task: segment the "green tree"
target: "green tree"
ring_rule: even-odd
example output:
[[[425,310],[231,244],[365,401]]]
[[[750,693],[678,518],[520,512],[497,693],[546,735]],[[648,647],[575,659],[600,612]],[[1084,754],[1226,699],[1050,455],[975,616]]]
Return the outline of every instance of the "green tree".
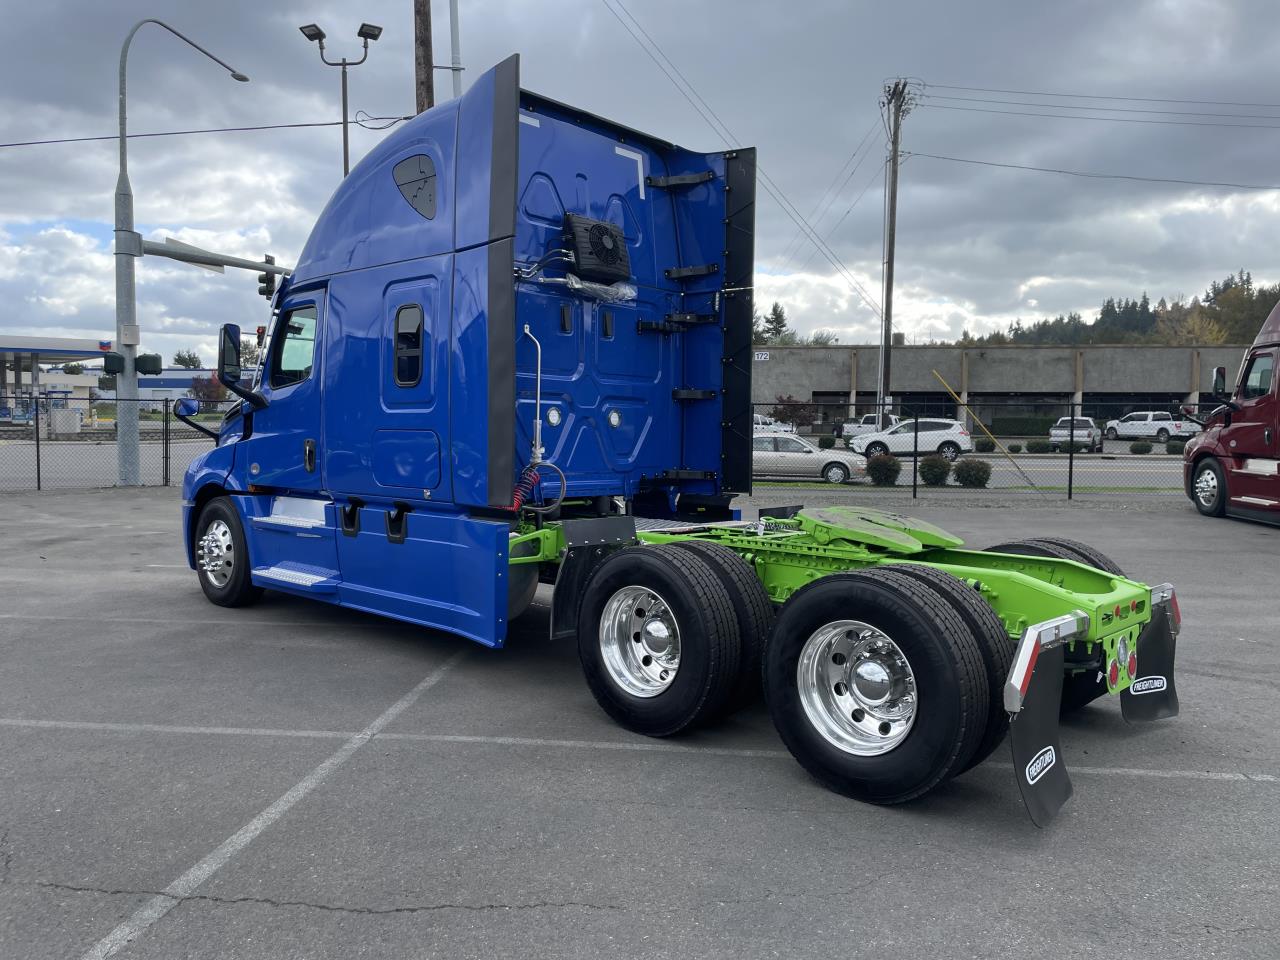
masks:
[[[212,377],[196,377],[191,380],[190,392],[194,398],[204,401],[220,401],[226,398],[227,392],[221,383]]]
[[[817,346],[825,346],[838,344],[839,340],[835,331],[826,329],[816,331],[809,336],[807,341],[810,345]]]
[[[767,335],[765,330],[763,318],[758,311],[753,311],[752,324],[752,341],[754,345],[763,345],[768,342]]]
[[[256,366],[260,357],[260,349],[255,338],[243,337],[241,341],[241,363],[243,367],[250,368]]]
[[[188,369],[198,369],[202,367],[202,363],[197,352],[190,349],[184,349],[176,352],[173,357],[173,364],[177,367]]]
[[[785,335],[790,334],[794,337],[794,333],[788,329],[788,319],[785,310],[779,302],[775,301],[772,305],[768,314],[764,317],[763,322],[766,343],[775,343],[780,344],[788,342]]]
[[[63,372],[70,375],[79,375],[83,373],[83,366],[81,363],[71,363],[63,364]]]

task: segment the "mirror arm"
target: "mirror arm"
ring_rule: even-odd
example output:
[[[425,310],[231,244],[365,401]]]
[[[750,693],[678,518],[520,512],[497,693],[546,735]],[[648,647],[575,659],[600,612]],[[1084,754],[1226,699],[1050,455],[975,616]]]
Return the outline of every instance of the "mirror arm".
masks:
[[[218,432],[196,422],[192,419],[181,414],[175,408],[174,415],[176,418],[190,427],[205,435],[217,440],[219,436]]]
[[[268,400],[258,392],[241,387],[238,383],[225,378],[219,373],[218,380],[223,386],[236,395],[247,402],[257,411],[268,407]]]

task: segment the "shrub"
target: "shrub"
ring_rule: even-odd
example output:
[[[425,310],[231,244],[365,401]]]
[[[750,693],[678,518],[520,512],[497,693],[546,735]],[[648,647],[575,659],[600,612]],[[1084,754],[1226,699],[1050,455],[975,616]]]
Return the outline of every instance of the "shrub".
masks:
[[[891,486],[895,484],[902,468],[901,462],[897,458],[887,453],[869,458],[867,465],[867,473],[875,486]]]
[[[1085,453],[1089,453],[1091,449],[1087,443],[1076,443],[1074,446],[1074,452],[1078,454]],[[1069,450],[1072,445],[1068,444],[1063,446],[1064,452]]]
[[[974,444],[975,450],[980,453],[990,453],[994,451],[995,445],[991,439],[985,437],[974,440]]]
[[[1177,455],[1182,455],[1186,445],[1185,441],[1179,440],[1170,440],[1165,445],[1166,454]]]
[[[1144,441],[1136,441],[1131,443],[1129,449],[1131,454],[1143,455],[1151,453],[1153,446],[1150,442]]]
[[[937,454],[924,457],[919,464],[919,476],[927,486],[944,486],[951,470],[951,462]]]
[[[824,435],[819,438],[818,445],[820,449],[832,449],[835,445],[835,438],[832,436],[828,436]]]
[[[1021,444],[1017,443],[1012,443],[1007,445],[1007,450],[1011,453],[1020,453],[1023,449]]]
[[[962,486],[972,488],[985,487],[990,479],[992,469],[989,463],[983,460],[965,459],[956,463],[954,469],[955,480]]]
[[[1027,441],[1026,446],[1027,453],[1046,453],[1051,452],[1051,443],[1046,439],[1032,439]]]

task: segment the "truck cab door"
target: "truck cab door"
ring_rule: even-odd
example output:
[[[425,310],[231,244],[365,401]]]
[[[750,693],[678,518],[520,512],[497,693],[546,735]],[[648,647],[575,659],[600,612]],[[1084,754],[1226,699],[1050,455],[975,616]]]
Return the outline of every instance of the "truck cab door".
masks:
[[[1231,424],[1222,431],[1221,441],[1228,454],[1228,468],[1231,473],[1228,483],[1229,507],[1280,513],[1280,463],[1277,436],[1280,403],[1277,399],[1276,348],[1254,350],[1246,362],[1236,392],[1237,411],[1232,414]]]
[[[266,348],[267,354],[262,365],[260,390],[268,406],[253,413],[252,431],[239,453],[237,468],[245,470],[244,483],[281,491],[316,492],[323,490],[321,463],[320,345],[324,307],[322,291],[292,297],[283,304]]]

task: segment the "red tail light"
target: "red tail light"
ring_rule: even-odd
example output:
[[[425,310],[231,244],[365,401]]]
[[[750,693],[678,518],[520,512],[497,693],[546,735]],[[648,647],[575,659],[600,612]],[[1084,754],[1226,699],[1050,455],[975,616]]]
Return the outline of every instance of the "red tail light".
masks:
[[[1118,661],[1114,660],[1110,662],[1108,673],[1108,678],[1110,686],[1114,687],[1119,682],[1119,676],[1120,666]]]

